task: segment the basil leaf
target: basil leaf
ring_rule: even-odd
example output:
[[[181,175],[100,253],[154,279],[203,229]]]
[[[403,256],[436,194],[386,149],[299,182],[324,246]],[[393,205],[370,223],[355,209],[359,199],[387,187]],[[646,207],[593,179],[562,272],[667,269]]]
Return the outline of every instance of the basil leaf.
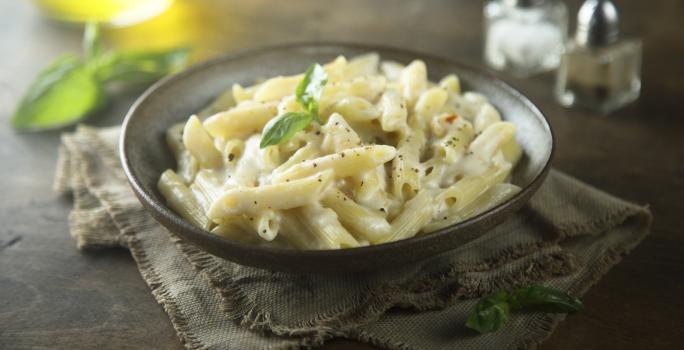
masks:
[[[280,143],[285,142],[294,136],[298,132],[304,129],[312,122],[314,118],[313,114],[304,112],[289,112],[272,119],[265,127],[260,144],[260,148],[264,148],[271,145],[276,145]]]
[[[324,87],[328,81],[328,77],[325,71],[321,65],[315,63],[308,68],[303,78],[298,85],[296,89],[296,99],[303,107],[317,118],[319,102],[323,92]]]
[[[97,59],[101,55],[102,51],[102,45],[99,25],[95,22],[90,22],[85,25],[83,44],[83,48],[86,61],[91,61]]]
[[[466,326],[481,333],[488,333],[498,330],[502,325],[506,323],[509,317],[510,309],[508,302],[508,293],[501,291],[497,291],[481,299],[476,305],[474,310],[469,316],[466,323]]]
[[[11,122],[13,127],[22,130],[39,130],[60,127],[73,123],[81,119],[101,105],[105,99],[103,89],[91,70],[75,55],[65,55],[55,61],[38,75],[19,104],[12,117]]]
[[[166,75],[177,71],[185,65],[188,59],[191,50],[188,48],[176,48],[176,49],[153,51],[124,51],[111,53],[102,58],[102,61],[97,70],[97,74],[100,80],[108,82],[143,83],[157,80]]]
[[[583,305],[581,301],[559,290],[539,285],[534,285],[518,289],[511,294],[509,302],[512,309],[519,309],[534,310],[553,313],[570,313],[578,311],[582,309]]]

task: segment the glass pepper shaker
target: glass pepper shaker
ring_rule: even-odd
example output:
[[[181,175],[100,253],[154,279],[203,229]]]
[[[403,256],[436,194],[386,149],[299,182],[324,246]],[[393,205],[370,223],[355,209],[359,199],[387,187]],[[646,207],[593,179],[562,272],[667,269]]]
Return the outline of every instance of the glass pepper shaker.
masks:
[[[637,39],[620,39],[618,10],[610,0],[586,0],[578,12],[577,29],[574,39],[567,43],[557,75],[556,94],[559,103],[567,107],[577,106],[607,114],[637,99],[641,89],[641,66],[642,48],[641,41]]]
[[[508,71],[515,75],[524,77],[537,73],[552,70],[558,67],[562,50],[567,37],[567,9],[564,3],[558,0],[489,0],[484,7],[485,35],[485,61],[492,68],[503,71]]]

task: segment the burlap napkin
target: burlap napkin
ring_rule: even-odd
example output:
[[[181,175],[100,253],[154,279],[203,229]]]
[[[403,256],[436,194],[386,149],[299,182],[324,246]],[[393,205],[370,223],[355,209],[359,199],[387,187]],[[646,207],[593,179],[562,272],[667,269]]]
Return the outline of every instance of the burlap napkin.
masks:
[[[77,132],[63,135],[55,184],[56,191],[74,195],[74,209],[69,218],[71,233],[80,248],[123,246],[129,249],[152,293],[168,314],[182,342],[190,349],[285,349],[317,345],[333,337],[347,337],[391,349],[512,349],[533,347],[548,336],[564,316],[539,313],[518,314],[502,329],[492,334],[477,335],[463,325],[477,297],[493,290],[540,282],[580,296],[648,233],[651,217],[649,209],[617,199],[554,170],[529,205],[508,221],[480,238],[459,249],[411,266],[362,274],[296,274],[272,272],[238,265],[207,254],[175,237],[152,219],[133,195],[123,175],[117,156],[119,128],[98,129],[79,127]]]

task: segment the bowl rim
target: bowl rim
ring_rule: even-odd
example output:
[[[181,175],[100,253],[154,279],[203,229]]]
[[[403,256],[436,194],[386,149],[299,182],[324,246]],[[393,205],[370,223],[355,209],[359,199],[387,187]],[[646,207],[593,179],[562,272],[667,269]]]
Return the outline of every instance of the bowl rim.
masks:
[[[351,257],[361,254],[383,253],[388,250],[405,248],[411,245],[437,240],[442,236],[449,235],[475,224],[512,206],[520,199],[531,196],[539,187],[550,170],[555,151],[555,137],[552,126],[544,113],[522,93],[487,70],[481,69],[468,64],[434,54],[380,44],[355,43],[340,41],[306,41],[272,45],[247,49],[221,55],[190,66],[179,72],[161,79],[145,90],[130,107],[123,121],[119,138],[119,149],[120,159],[126,177],[132,189],[145,208],[155,217],[159,215],[173,222],[182,229],[217,244],[230,246],[230,248],[282,256],[295,256],[307,258],[338,258]],[[412,56],[418,59],[426,59],[448,65],[457,66],[491,82],[520,101],[538,117],[549,134],[550,140],[549,156],[543,167],[528,184],[512,197],[493,207],[468,219],[427,234],[396,241],[360,247],[337,249],[305,250],[277,247],[258,246],[227,239],[195,226],[179,215],[164,203],[155,200],[142,184],[133,170],[126,151],[128,140],[128,127],[130,122],[145,103],[165,89],[188,76],[217,65],[258,54],[288,49],[318,49],[325,48],[343,48],[382,53],[393,53]],[[454,246],[448,250],[459,248]],[[170,231],[174,230],[166,226]]]

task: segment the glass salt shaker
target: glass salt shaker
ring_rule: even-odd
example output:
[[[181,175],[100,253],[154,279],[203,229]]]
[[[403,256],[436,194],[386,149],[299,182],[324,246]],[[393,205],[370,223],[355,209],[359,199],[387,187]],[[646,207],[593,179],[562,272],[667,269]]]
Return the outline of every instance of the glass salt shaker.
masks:
[[[574,39],[567,44],[558,73],[556,85],[556,96],[560,104],[567,107],[576,106],[587,108],[603,114],[607,114],[638,99],[641,88],[641,67],[642,45],[639,39],[620,39],[618,10],[610,0],[586,0],[578,13],[577,30]]]
[[[537,73],[552,70],[558,67],[562,50],[567,37],[568,18],[566,5],[560,0],[507,0],[493,1],[489,0],[484,7],[485,35],[485,61],[492,68],[503,71],[508,71],[515,75],[523,77]]]

